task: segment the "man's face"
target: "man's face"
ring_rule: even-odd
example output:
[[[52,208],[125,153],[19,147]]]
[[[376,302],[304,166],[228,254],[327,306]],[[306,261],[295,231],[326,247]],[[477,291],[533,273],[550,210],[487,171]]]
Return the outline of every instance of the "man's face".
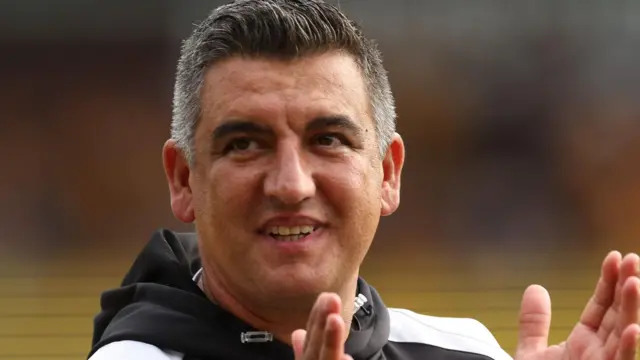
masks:
[[[402,142],[397,136],[387,156],[381,158],[364,82],[360,71],[352,57],[338,53],[328,53],[287,62],[277,60],[232,58],[212,66],[206,74],[201,100],[203,110],[195,141],[196,164],[189,170],[188,183],[181,189],[172,189],[173,209],[178,218],[187,221],[195,219],[203,260],[227,285],[248,293],[298,296],[339,289],[354,278],[374,236],[381,215],[391,214],[398,206],[399,177],[403,158]]]

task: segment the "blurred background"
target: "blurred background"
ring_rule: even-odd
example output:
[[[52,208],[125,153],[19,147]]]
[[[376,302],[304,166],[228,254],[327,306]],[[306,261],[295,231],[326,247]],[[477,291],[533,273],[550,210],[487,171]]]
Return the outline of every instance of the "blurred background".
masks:
[[[440,316],[473,317],[485,323],[508,352],[513,353],[517,312],[523,289],[533,282],[549,288],[554,310],[552,342],[563,340],[575,323],[597,279],[600,263],[608,250],[640,251],[640,32],[640,1],[538,1],[534,2],[341,0],[340,6],[380,42],[397,100],[400,130],[408,149],[401,208],[394,216],[384,219],[362,274],[379,289],[388,305]],[[172,1],[0,0],[0,16],[0,157],[3,169],[0,184],[0,359],[84,359],[90,347],[93,317],[99,309],[99,293],[117,284],[155,228],[190,229],[173,219],[161,163],[161,146],[169,134],[173,78],[181,39],[221,1]]]

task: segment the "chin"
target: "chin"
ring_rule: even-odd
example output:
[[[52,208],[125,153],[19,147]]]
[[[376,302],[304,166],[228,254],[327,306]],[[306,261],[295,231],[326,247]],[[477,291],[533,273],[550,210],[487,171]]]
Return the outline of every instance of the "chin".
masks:
[[[298,297],[308,295],[313,295],[314,297],[323,292],[330,291],[338,291],[335,287],[336,282],[329,272],[310,268],[307,266],[301,266],[298,264],[293,266],[289,265],[285,265],[272,270],[269,274],[264,273],[263,283],[267,289],[269,293],[273,293],[280,294],[287,297]]]

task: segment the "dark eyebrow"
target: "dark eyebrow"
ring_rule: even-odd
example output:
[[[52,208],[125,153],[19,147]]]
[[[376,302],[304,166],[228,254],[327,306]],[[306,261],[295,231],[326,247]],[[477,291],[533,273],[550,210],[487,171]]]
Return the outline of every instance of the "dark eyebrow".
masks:
[[[214,142],[234,134],[242,133],[247,134],[273,134],[273,131],[269,128],[251,121],[243,120],[231,120],[224,123],[215,128],[212,135],[212,139]]]
[[[331,116],[326,116],[318,117],[313,120],[306,125],[306,130],[311,132],[316,131],[322,130],[328,128],[338,128],[343,129],[354,134],[358,136],[362,135],[363,129],[359,126],[347,116],[339,115],[333,115]]]

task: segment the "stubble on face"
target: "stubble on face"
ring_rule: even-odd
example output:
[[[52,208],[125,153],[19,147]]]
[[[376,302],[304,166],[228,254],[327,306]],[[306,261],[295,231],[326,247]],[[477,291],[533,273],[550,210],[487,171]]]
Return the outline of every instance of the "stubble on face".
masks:
[[[381,169],[373,121],[370,116],[369,101],[360,70],[350,56],[338,53],[328,53],[287,62],[274,60],[233,58],[217,64],[208,71],[202,95],[203,113],[196,135],[196,165],[190,182],[194,191],[194,207],[203,260],[212,267],[238,297],[257,293],[266,298],[277,296],[315,296],[322,291],[340,291],[342,287],[354,280],[375,233],[380,218],[380,203]],[[303,214],[328,225],[316,247],[292,256],[280,253],[257,235],[264,221],[283,214]],[[353,129],[335,124],[308,131],[310,122],[323,118],[343,118],[352,123]],[[216,129],[230,122],[254,124],[256,129],[241,126],[222,137],[215,137]],[[304,196],[296,203],[296,186],[304,188]],[[325,135],[335,136],[338,146],[324,146],[331,141]]]

